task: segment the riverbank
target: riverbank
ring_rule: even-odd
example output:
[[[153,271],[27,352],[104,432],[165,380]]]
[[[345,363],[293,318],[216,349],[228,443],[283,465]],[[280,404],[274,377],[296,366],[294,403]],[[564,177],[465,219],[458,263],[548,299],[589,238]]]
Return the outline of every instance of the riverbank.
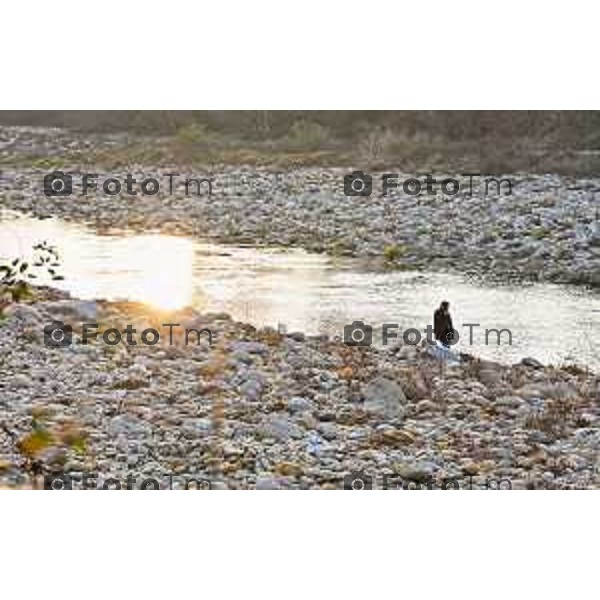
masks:
[[[220,166],[189,168],[178,165],[126,162],[110,172],[97,165],[81,162],[100,148],[109,155],[128,143],[126,136],[71,139],[69,131],[43,136],[35,130],[19,130],[18,144],[4,141],[3,168],[0,177],[0,207],[89,223],[102,231],[128,229],[196,236],[201,239],[233,243],[304,248],[308,251],[361,258],[372,269],[410,269],[465,273],[471,276],[504,281],[542,281],[600,287],[600,221],[598,217],[600,179],[520,174],[504,175],[516,182],[510,196],[492,186],[487,196],[477,181],[472,190],[463,188],[457,195],[411,196],[394,188],[386,198],[376,193],[371,197],[346,197],[342,183],[348,169],[315,167],[283,169],[262,166]],[[43,193],[43,175],[57,168],[75,173],[96,172],[99,180],[114,175],[123,180],[128,172],[138,180],[171,172],[180,172],[180,183],[186,178],[210,178],[213,182],[213,196],[187,196],[181,184],[170,195],[164,186],[156,196],[107,196],[98,192],[85,196],[47,198]],[[435,173],[439,179],[450,176],[466,181],[460,174]],[[371,172],[374,181],[380,181],[381,172]],[[415,175],[399,173],[399,180]]]
[[[382,345],[382,323],[397,323],[398,329],[389,333],[402,337],[402,331],[418,324],[425,328],[442,297],[451,301],[455,328],[460,336],[456,350],[509,365],[529,356],[552,365],[576,364],[600,373],[600,361],[593,343],[600,328],[600,295],[575,286],[548,284],[516,285],[475,281],[463,276],[426,271],[376,270],[366,267],[361,260],[308,253],[303,250],[203,242],[194,237],[164,235],[124,230],[98,234],[95,228],[57,219],[39,219],[20,213],[0,210],[0,263],[18,257],[36,264],[36,254],[27,251],[45,240],[57,248],[62,279],[54,285],[76,297],[145,303],[152,307],[175,309],[189,306],[201,312],[224,312],[256,327],[286,327],[288,331],[341,336],[345,327],[358,319],[372,327],[374,345]],[[51,278],[38,270],[36,284],[51,283]],[[552,315],[552,328],[548,329],[548,315]],[[497,310],[510,305],[510,310]]]
[[[104,302],[82,302],[55,291],[39,292],[35,303],[9,305],[0,324],[0,485],[13,486],[26,482],[33,472],[98,473],[98,479],[156,478],[166,473],[210,480],[214,488],[343,488],[345,475],[362,469],[379,489],[385,475],[415,482],[470,481],[474,490],[490,481],[510,480],[512,488],[597,488],[600,484],[598,467],[600,378],[578,368],[547,368],[532,360],[510,366],[469,358],[457,365],[442,365],[421,348],[399,346],[383,351],[366,347],[350,348],[337,341],[298,334],[283,335],[269,328],[257,329],[223,315],[204,315],[191,310],[159,314],[142,305]],[[73,326],[77,343],[82,322],[97,321],[102,327],[159,327],[162,322],[215,331],[214,345],[185,345],[182,337],[164,335],[156,346],[106,345],[101,340],[68,348],[46,348],[43,327],[55,318]]]

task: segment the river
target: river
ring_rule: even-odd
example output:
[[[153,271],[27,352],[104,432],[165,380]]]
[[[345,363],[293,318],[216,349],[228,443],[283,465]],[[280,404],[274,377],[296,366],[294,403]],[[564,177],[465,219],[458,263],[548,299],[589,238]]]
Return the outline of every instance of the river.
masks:
[[[101,235],[88,227],[55,219],[38,220],[15,212],[0,212],[0,260],[30,256],[32,245],[45,241],[57,247],[61,257],[61,273],[66,279],[52,284],[84,299],[128,300],[144,302],[158,309],[175,309],[190,305],[201,311],[230,313],[233,318],[259,326],[285,326],[287,330],[316,334],[342,335],[345,326],[359,320],[373,328],[374,343],[381,344],[382,323],[398,323],[395,333],[401,335],[406,328],[418,328],[422,333],[432,319],[432,313],[442,299],[450,301],[455,327],[460,335],[458,350],[509,364],[528,356],[552,364],[574,363],[599,371],[598,342],[600,338],[600,294],[582,288],[554,285],[492,285],[469,281],[466,277],[449,274],[395,271],[374,273],[366,271],[357,261],[336,259],[299,250],[268,249],[207,243],[190,238],[150,233],[142,235],[124,231],[114,235]],[[486,340],[486,330],[510,329],[512,340],[506,331],[499,337],[491,330]]]

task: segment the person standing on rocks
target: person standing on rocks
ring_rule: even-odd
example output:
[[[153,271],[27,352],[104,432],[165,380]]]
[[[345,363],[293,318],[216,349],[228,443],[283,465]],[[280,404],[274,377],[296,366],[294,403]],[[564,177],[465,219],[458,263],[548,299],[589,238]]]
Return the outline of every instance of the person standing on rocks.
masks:
[[[448,348],[453,340],[454,336],[454,331],[451,316],[449,310],[450,304],[446,301],[442,301],[439,308],[434,313],[434,332],[436,340],[440,342],[444,347]]]

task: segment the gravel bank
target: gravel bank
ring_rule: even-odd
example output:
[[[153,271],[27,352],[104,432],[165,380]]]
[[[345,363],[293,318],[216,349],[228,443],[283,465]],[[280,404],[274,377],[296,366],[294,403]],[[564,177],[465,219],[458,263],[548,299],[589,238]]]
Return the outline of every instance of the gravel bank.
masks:
[[[67,132],[0,128],[0,148],[5,165],[0,175],[0,207],[83,221],[101,229],[127,228],[183,234],[227,242],[303,247],[311,251],[364,258],[376,267],[453,271],[497,279],[545,281],[600,286],[600,179],[576,179],[554,175],[532,176],[524,174],[505,175],[515,182],[512,195],[498,194],[492,185],[487,196],[476,179],[471,192],[464,176],[453,174],[434,173],[439,181],[447,176],[457,177],[463,186],[457,195],[411,196],[396,188],[386,197],[381,196],[380,173],[373,173],[373,197],[345,197],[343,190],[344,169],[299,169],[276,172],[267,168],[227,166],[191,169],[134,165],[110,173],[73,163],[62,164],[60,156],[123,147],[126,137],[77,138]],[[148,176],[160,179],[162,189],[156,196],[107,196],[100,194],[78,197],[81,189],[76,183],[74,197],[45,198],[42,184],[45,173],[59,166],[81,180],[81,172],[97,172],[99,182],[113,175],[123,180],[128,172],[139,182]],[[184,178],[212,178],[213,196],[185,196]],[[11,157],[35,156],[41,154],[55,161],[54,167],[10,166]],[[168,194],[168,178],[159,176],[169,172],[181,173],[172,195]],[[394,261],[385,261],[386,248],[395,247],[390,255]],[[415,175],[399,174],[399,181]]]
[[[231,320],[227,315],[202,315],[190,310],[158,317],[141,305],[80,302],[59,296],[30,305],[10,305],[0,329],[0,485],[14,486],[28,482],[32,473],[98,473],[98,481],[135,476],[138,488],[143,478],[159,478],[161,487],[170,485],[163,474],[173,474],[174,487],[183,486],[184,477],[207,478],[214,488],[343,488],[345,475],[360,469],[373,478],[373,488],[381,488],[386,474],[402,481],[440,486],[449,480],[477,489],[504,478],[514,488],[597,488],[600,484],[598,452],[600,448],[600,378],[576,369],[547,368],[531,360],[511,367],[467,358],[461,364],[443,366],[422,348],[398,347],[384,351],[368,348],[350,348],[338,342],[254,328]],[[137,329],[177,322],[189,327],[210,327],[216,335],[213,344],[187,345],[177,334],[171,346],[165,334],[156,346],[94,343],[50,350],[44,346],[43,326],[55,318],[73,325],[77,343],[81,324],[93,317],[105,327],[133,323]]]

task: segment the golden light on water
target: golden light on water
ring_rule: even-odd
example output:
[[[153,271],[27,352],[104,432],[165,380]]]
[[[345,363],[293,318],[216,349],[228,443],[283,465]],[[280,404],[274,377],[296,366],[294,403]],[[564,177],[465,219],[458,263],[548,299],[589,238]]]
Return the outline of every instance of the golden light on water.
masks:
[[[193,243],[189,240],[172,236],[155,234],[120,237],[94,235],[75,225],[66,225],[57,221],[38,221],[21,217],[10,222],[0,237],[0,257],[25,257],[32,258],[31,249],[33,245],[45,240],[58,247],[60,254],[60,274],[64,276],[64,281],[53,283],[41,276],[37,283],[53,285],[69,291],[73,296],[86,299],[126,300],[142,302],[160,310],[176,310],[191,304],[193,295]]]
[[[192,304],[192,282],[193,246],[188,240],[164,235],[152,235],[150,236],[140,236],[124,240],[122,251],[119,252],[119,241],[114,242],[116,252],[127,281],[127,297],[135,298],[156,308],[164,310],[176,310]],[[114,294],[118,294],[124,285],[116,283]]]
[[[430,273],[418,274],[409,272],[381,273],[343,267],[343,263],[300,251],[281,251],[217,245],[187,238],[147,233],[100,235],[85,227],[52,219],[44,220],[0,212],[0,259],[30,258],[32,245],[45,241],[58,247],[64,281],[36,280],[66,290],[76,298],[136,301],[153,308],[158,318],[164,313],[190,306],[203,313],[228,313],[235,319],[258,326],[276,327],[282,324],[290,331],[339,335],[347,324],[359,319],[374,326],[374,333],[382,322],[398,322],[400,328],[416,327],[421,329],[430,322],[433,310],[442,298],[450,298],[454,321],[461,333],[460,350],[502,362],[517,362],[525,355],[556,364],[573,356],[582,364],[598,368],[596,341],[600,325],[600,297],[560,286],[541,285],[526,287],[476,285],[455,276]],[[482,332],[486,327],[513,331],[513,344],[487,344]],[[461,323],[482,323],[473,346],[468,345],[468,331],[460,327]],[[552,314],[555,326],[549,331],[546,323],[548,314]],[[511,311],[498,311],[497,306],[511,306]]]

